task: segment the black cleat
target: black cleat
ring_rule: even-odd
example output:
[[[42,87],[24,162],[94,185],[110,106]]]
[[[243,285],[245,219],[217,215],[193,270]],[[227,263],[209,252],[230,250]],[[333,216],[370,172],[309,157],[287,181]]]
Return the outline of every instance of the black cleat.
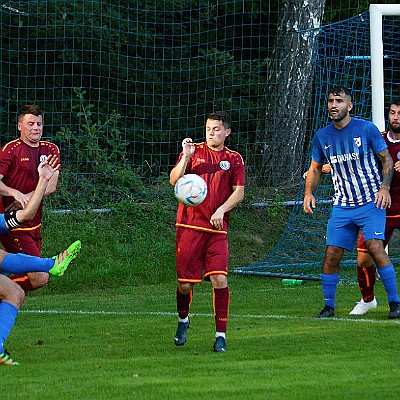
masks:
[[[333,308],[329,306],[325,306],[321,311],[316,317],[317,318],[327,318],[334,317],[334,308]]]
[[[189,322],[178,322],[178,326],[174,340],[175,340],[175,345],[177,346],[181,346],[185,344],[186,342],[187,337],[186,332],[190,324],[190,320],[187,321]]]
[[[394,301],[389,303],[390,310],[389,313],[389,319],[395,319],[400,318],[400,303]]]
[[[224,337],[220,336],[218,336],[215,341],[214,344],[213,349],[214,347],[214,352],[226,352],[226,340]]]

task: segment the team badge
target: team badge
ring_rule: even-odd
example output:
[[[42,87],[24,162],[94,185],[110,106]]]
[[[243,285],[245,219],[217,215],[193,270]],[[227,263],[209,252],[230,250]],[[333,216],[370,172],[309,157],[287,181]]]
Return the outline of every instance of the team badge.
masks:
[[[40,163],[44,162],[47,158],[47,156],[45,155],[40,155]]]
[[[228,161],[221,161],[219,164],[221,169],[224,170],[229,170],[230,168],[230,162]]]
[[[397,159],[400,160],[400,150],[397,154]]]
[[[361,137],[355,137],[357,138],[353,138],[354,142],[357,147],[360,147],[361,145]]]

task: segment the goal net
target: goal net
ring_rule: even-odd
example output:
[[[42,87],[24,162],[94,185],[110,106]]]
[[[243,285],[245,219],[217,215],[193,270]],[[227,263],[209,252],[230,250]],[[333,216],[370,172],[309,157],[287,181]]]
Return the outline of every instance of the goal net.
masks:
[[[326,101],[329,89],[334,83],[352,88],[354,108],[351,115],[373,121],[372,108],[370,27],[370,13],[366,12],[349,19],[329,25],[321,27],[318,33],[317,54],[315,69],[315,82],[311,134],[330,123],[326,109]],[[321,267],[325,251],[325,232],[333,194],[333,187],[330,175],[325,175],[314,193],[317,203],[313,217],[304,213],[302,204],[305,181],[301,182],[293,205],[293,209],[285,230],[275,248],[270,252],[257,264],[235,269],[233,273],[242,274],[319,280]],[[400,5],[398,5],[399,12],[395,15],[382,17],[384,94],[384,102],[386,106],[391,99],[400,95],[400,51],[398,27],[399,25]],[[341,263],[341,278],[355,278],[356,252],[346,252]],[[400,246],[395,234],[389,245],[389,253],[393,262],[400,262]],[[304,172],[308,169],[310,158],[304,166]],[[388,113],[385,108],[385,118]]]

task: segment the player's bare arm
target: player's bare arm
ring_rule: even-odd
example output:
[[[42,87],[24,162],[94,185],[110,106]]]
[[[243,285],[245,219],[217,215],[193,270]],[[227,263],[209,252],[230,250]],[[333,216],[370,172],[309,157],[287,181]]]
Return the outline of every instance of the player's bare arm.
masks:
[[[0,175],[0,196],[2,196],[6,197],[7,196],[12,197],[16,200],[11,204],[16,204],[12,208],[19,209],[23,208],[28,201],[29,201],[30,195],[31,194],[24,194],[17,190],[9,187],[1,180],[4,176]]]
[[[211,225],[213,225],[215,229],[220,230],[223,228],[223,219],[225,213],[231,210],[244,200],[244,186],[234,186],[233,191],[231,195],[214,213],[211,217],[210,220]]]
[[[38,167],[39,178],[38,183],[30,199],[24,208],[15,212],[16,221],[20,224],[29,221],[33,219],[42,201],[48,184],[55,172],[59,170],[60,166],[58,157],[51,155],[45,161],[41,163]]]
[[[388,149],[385,149],[377,155],[381,163],[382,167],[382,183],[379,191],[376,196],[375,202],[376,206],[385,209],[390,207],[391,205],[390,187],[394,172],[394,165],[393,160],[390,154]]]
[[[309,214],[313,214],[313,209],[316,205],[315,200],[313,193],[320,179],[322,173],[323,163],[318,163],[313,160],[312,159],[309,170],[308,169],[307,173],[304,196],[303,205],[304,212]]]
[[[46,191],[44,195],[44,197],[50,196],[56,192],[59,176],[60,171],[58,170],[53,173],[53,174],[47,185]]]
[[[326,163],[328,164],[323,164],[322,171],[325,174],[329,174],[331,173],[331,169],[330,164]],[[303,179],[306,179],[308,172],[307,170],[303,175]]]
[[[194,154],[195,148],[194,144],[191,138],[185,138],[182,142],[182,148],[183,156],[177,165],[171,170],[170,177],[170,183],[173,187],[175,185],[179,178],[185,174],[186,167],[189,160],[192,156]]]

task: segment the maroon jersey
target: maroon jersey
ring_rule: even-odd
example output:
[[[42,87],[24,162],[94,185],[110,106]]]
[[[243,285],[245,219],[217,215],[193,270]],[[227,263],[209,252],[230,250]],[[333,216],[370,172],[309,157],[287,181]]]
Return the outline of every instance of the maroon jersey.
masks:
[[[59,149],[55,144],[45,141],[40,141],[38,147],[32,147],[26,144],[20,139],[16,139],[3,146],[0,151],[0,173],[3,177],[2,181],[6,185],[19,191],[25,194],[33,191],[36,187],[39,178],[37,169],[40,163],[44,161],[48,155],[55,154],[60,160],[60,154]],[[42,218],[42,207],[41,205],[33,220],[24,224],[15,230],[23,230],[27,229],[31,230],[40,226]],[[7,206],[14,201],[14,197],[3,197],[1,205],[4,211]]]
[[[229,198],[233,191],[232,186],[245,186],[245,171],[243,159],[238,152],[232,151],[225,147],[220,151],[216,151],[209,148],[206,143],[195,144],[195,150],[186,167],[185,174],[196,174],[202,177],[205,181],[207,185],[207,195],[204,201],[196,206],[186,206],[180,203],[178,207],[176,226],[186,228],[215,233],[220,233],[227,234],[230,212],[225,213],[224,218],[224,225],[221,231],[214,229],[210,222],[210,218],[218,208]],[[177,162],[178,164],[184,153],[181,153]]]
[[[390,189],[391,201],[391,207],[386,209],[387,216],[400,216],[400,172],[394,171],[393,179],[392,180]],[[388,149],[390,153],[394,163],[400,160],[400,141],[396,141],[390,138],[388,133],[384,132],[383,135],[385,141],[388,146]]]

